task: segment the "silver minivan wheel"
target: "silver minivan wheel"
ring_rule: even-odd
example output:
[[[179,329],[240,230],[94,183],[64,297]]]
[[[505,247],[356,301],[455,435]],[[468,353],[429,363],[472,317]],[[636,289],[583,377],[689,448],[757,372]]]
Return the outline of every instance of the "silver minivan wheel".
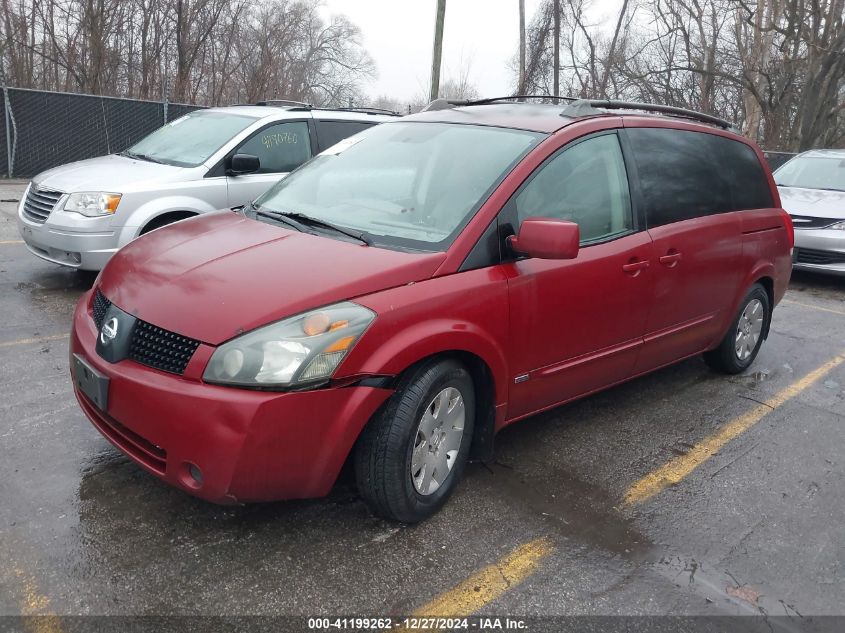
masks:
[[[453,387],[447,387],[439,392],[431,401],[425,409],[417,427],[410,467],[410,474],[417,492],[422,495],[430,495],[438,489],[449,475],[455,463],[463,438],[465,419],[465,408],[463,398],[459,390]]]

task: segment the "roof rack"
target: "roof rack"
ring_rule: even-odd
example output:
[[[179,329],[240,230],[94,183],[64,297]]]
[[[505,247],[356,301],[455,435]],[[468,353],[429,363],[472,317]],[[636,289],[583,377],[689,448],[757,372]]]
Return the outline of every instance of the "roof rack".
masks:
[[[355,112],[369,114],[379,114],[397,116],[403,116],[399,113],[390,109],[374,107],[362,106],[360,107],[310,107],[311,110],[326,111],[340,111]]]
[[[665,105],[611,100],[596,100],[580,99],[566,105],[560,115],[568,117],[579,117],[606,114],[601,110],[637,110],[678,116],[714,125],[724,129],[730,129],[734,127],[730,122],[715,116],[683,108]]]
[[[270,100],[257,101],[254,105],[259,106],[290,106],[307,108],[311,109],[311,105],[307,103],[292,100],[280,99],[274,99]]]
[[[290,107],[294,109],[300,110],[337,111],[342,111],[357,112],[369,114],[381,114],[397,116],[403,116],[392,110],[374,107],[360,106],[362,107],[319,107],[303,102],[293,100],[279,99],[259,101],[252,104],[234,104],[238,105],[271,106],[277,106]]]
[[[453,108],[456,107],[493,104],[501,102],[510,102],[519,101],[527,99],[545,99],[557,101],[577,101],[575,97],[544,95],[530,95],[516,94],[518,95],[503,96],[472,100],[446,99],[436,99],[429,103],[422,111],[433,111]]]

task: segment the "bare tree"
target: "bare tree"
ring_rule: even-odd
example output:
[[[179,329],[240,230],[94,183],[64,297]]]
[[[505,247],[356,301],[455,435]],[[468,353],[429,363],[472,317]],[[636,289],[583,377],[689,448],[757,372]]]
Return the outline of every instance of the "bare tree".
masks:
[[[561,47],[561,88],[572,95],[597,98],[623,98],[677,105],[713,113],[737,122],[745,133],[771,149],[799,150],[817,146],[843,144],[845,133],[845,0],[624,0],[611,35],[601,25],[588,23],[588,0],[565,0],[561,6],[559,39],[554,34],[554,0],[544,0],[526,33],[528,45],[525,83],[536,91],[552,94],[555,86],[555,48]]]
[[[317,0],[91,0],[0,0],[0,55],[9,85],[153,99],[168,97],[176,101],[212,104],[279,97],[299,99],[320,105],[345,103],[360,96],[360,82],[374,72],[373,62],[362,48],[359,29],[344,16],[321,17]]]

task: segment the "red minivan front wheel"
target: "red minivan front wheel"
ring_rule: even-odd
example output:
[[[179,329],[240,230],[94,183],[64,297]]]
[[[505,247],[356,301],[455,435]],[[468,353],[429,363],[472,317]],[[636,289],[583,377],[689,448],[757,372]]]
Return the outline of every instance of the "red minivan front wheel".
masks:
[[[356,479],[360,493],[372,511],[383,517],[408,523],[416,523],[434,514],[444,504],[455,488],[466,463],[473,433],[475,410],[475,390],[470,374],[459,362],[449,359],[433,359],[412,370],[403,378],[394,394],[368,424],[356,445],[355,458]]]

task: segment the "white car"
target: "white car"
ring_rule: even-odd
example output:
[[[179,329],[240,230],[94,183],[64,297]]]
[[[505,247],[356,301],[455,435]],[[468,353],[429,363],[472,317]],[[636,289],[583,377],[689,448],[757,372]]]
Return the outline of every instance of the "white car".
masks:
[[[845,275],[845,150],[813,150],[797,155],[774,172],[774,177],[779,190],[782,206],[791,215],[794,228],[795,244],[793,255],[793,268],[841,275]]]
[[[267,104],[196,110],[163,126],[121,153],[89,159],[53,168],[33,178],[18,208],[18,223],[21,236],[31,253],[54,263],[85,270],[100,270],[118,249],[143,233],[179,220],[223,208],[241,206],[259,196],[278,180],[322,150],[351,135],[396,116],[381,111],[362,109],[338,110],[317,109],[303,104],[278,105]]]

